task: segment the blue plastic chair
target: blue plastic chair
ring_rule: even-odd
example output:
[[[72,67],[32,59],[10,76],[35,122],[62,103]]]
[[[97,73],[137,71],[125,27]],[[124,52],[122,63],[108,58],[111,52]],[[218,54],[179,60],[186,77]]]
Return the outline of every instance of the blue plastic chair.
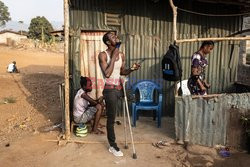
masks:
[[[132,120],[134,128],[136,125],[136,120],[138,120],[139,119],[138,110],[154,110],[156,111],[156,115],[154,115],[154,121],[156,116],[157,118],[157,124],[158,128],[161,127],[161,123],[162,107],[162,91],[159,85],[149,80],[145,80],[138,82],[133,85],[132,88],[133,95],[135,96],[138,91],[140,99],[136,102],[134,103],[133,101],[132,106]],[[156,99],[154,99],[154,92],[157,91],[159,95],[159,97],[156,101]]]

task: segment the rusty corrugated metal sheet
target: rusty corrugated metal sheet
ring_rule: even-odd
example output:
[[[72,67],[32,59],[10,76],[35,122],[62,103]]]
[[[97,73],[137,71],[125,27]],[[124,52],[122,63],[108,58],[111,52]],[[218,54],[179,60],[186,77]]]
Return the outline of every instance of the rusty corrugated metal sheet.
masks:
[[[161,59],[172,40],[172,12],[167,1],[159,1],[157,4],[150,0],[127,0],[117,2],[112,0],[72,0],[72,5],[70,9],[70,26],[73,31],[84,30],[108,30],[113,29],[117,30],[124,43],[124,49],[127,59],[127,65],[130,65],[142,57],[147,59],[142,65],[142,69],[138,72],[134,73],[130,77],[132,81],[143,79],[157,79],[163,87],[165,105],[163,105],[164,115],[170,112],[173,116],[174,108],[173,82],[161,81]],[[207,77],[212,86],[210,93],[229,92],[235,79],[238,60],[238,43],[219,42],[215,44],[214,50],[209,57],[209,67],[207,71]],[[206,17],[180,12],[178,14],[178,24],[177,26],[178,38],[206,37],[213,36],[215,37],[229,35],[239,30],[241,23],[240,18],[236,17],[217,18]],[[190,74],[190,58],[193,53],[198,50],[201,43],[188,43],[180,44],[180,50],[184,73],[183,79],[187,79]],[[105,24],[105,13],[116,13],[120,14],[121,23],[121,27],[113,26],[109,26]],[[78,48],[77,36],[71,39],[72,46],[70,52],[73,66],[79,59]],[[80,66],[71,67],[73,78],[73,84],[75,89],[77,86],[77,78],[79,74],[74,72],[80,70]],[[204,7],[194,4],[193,8],[206,11]],[[220,8],[217,7],[213,13],[220,12]]]
[[[88,94],[94,99],[96,99],[103,95],[102,93],[104,88],[103,73],[102,75],[101,69],[99,65],[98,56],[101,51],[105,50],[106,46],[102,41],[102,39],[103,35],[107,32],[85,32],[81,33],[81,42],[80,47],[81,45],[80,52],[81,71],[81,76],[85,76],[90,78],[92,80],[93,88],[91,92]]]
[[[227,133],[231,133],[227,130],[227,126],[229,119],[229,112],[231,108],[246,109],[250,110],[250,93],[244,93],[242,94],[222,94],[217,97],[209,98],[200,98],[192,99],[191,96],[176,97],[175,106],[176,107],[175,114],[175,124],[176,136],[177,140],[184,142],[185,141],[195,144],[198,144],[206,146],[214,146],[218,144],[225,145],[227,144]]]
[[[104,17],[103,10],[101,9],[105,8],[105,0],[71,0],[70,13],[70,25],[75,29],[82,28],[90,30],[104,29],[108,29],[108,27],[104,25]]]

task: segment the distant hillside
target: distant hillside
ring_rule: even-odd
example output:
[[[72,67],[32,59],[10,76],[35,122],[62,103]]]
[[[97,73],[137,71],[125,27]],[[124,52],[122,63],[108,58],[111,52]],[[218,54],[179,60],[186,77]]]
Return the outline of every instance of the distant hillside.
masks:
[[[21,24],[17,22],[19,21],[9,21],[9,23],[8,21],[4,27],[0,27],[0,31],[3,30],[7,30],[5,29],[16,31],[25,30],[23,31],[28,31],[28,29],[29,25],[24,23],[25,24]],[[62,28],[63,22],[53,21],[51,23],[55,31],[56,30],[61,30]]]
[[[29,25],[25,24],[22,24],[22,25],[16,21],[9,21],[9,23],[8,21],[4,27],[0,27],[0,30],[2,30],[6,29],[16,31],[23,30],[28,31],[28,29]]]

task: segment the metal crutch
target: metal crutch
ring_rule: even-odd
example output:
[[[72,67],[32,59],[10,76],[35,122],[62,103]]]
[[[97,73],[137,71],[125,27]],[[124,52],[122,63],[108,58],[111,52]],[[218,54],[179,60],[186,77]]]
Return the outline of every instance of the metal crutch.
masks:
[[[126,109],[126,110],[128,121],[130,133],[132,146],[133,150],[133,159],[137,159],[137,157],[134,144],[132,129],[130,120],[130,116],[128,106],[126,91],[125,87],[126,85],[126,81],[127,83],[128,79],[129,78],[125,77],[123,79],[123,84],[124,98]]]
[[[124,124],[124,128],[125,142],[125,147],[123,148],[128,149],[127,138],[127,129],[126,116],[126,111],[124,110],[126,110],[125,106],[125,102],[123,100],[122,102],[123,108],[123,112]]]

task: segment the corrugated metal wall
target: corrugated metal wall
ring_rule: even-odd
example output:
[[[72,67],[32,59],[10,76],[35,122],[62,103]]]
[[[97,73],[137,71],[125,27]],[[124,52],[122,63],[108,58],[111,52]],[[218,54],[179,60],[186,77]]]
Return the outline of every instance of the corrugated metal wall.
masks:
[[[140,71],[133,73],[130,77],[132,82],[142,79],[154,79],[162,85],[165,95],[163,99],[165,103],[163,114],[173,115],[174,108],[173,83],[168,82],[161,80],[161,59],[172,40],[172,11],[169,6],[168,1],[162,0],[156,3],[151,0],[125,0],[121,1],[111,0],[71,0],[70,15],[70,27],[73,33],[71,38],[70,55],[71,62],[70,67],[70,72],[73,76],[72,81],[72,90],[77,89],[79,80],[79,46],[80,30],[105,30],[116,29],[125,46],[124,51],[127,58],[126,62],[128,67],[141,58],[146,58]],[[209,67],[207,71],[207,77],[212,86],[210,93],[226,92],[232,85],[235,79],[238,58],[239,46],[237,42],[217,42],[213,52],[209,57]],[[200,16],[179,12],[177,29],[178,33],[178,38],[205,37],[213,36],[215,37],[228,35],[239,30],[241,26],[240,18],[236,17],[220,18],[215,18]],[[184,70],[184,75],[183,79],[187,79],[190,74],[190,58],[193,53],[198,50],[200,43],[186,43],[180,45],[180,50],[182,62]],[[105,24],[105,13],[116,13],[120,14],[121,24],[119,27],[109,26]],[[215,7],[207,5],[199,5],[199,3],[190,4],[185,2],[182,6],[183,8],[192,6],[192,8],[207,11],[208,6],[215,13],[222,10],[226,12],[225,7],[223,8],[217,6]]]
[[[195,144],[198,144],[206,146],[214,146],[218,144],[224,145],[228,144],[227,142],[231,139],[227,139],[228,133],[232,133],[228,127],[230,116],[230,111],[232,108],[244,111],[245,110],[250,110],[250,93],[244,93],[242,94],[222,94],[217,97],[209,98],[200,98],[192,99],[191,96],[176,97],[175,104],[176,109],[175,123],[176,136],[177,140],[184,142],[185,141]]]

